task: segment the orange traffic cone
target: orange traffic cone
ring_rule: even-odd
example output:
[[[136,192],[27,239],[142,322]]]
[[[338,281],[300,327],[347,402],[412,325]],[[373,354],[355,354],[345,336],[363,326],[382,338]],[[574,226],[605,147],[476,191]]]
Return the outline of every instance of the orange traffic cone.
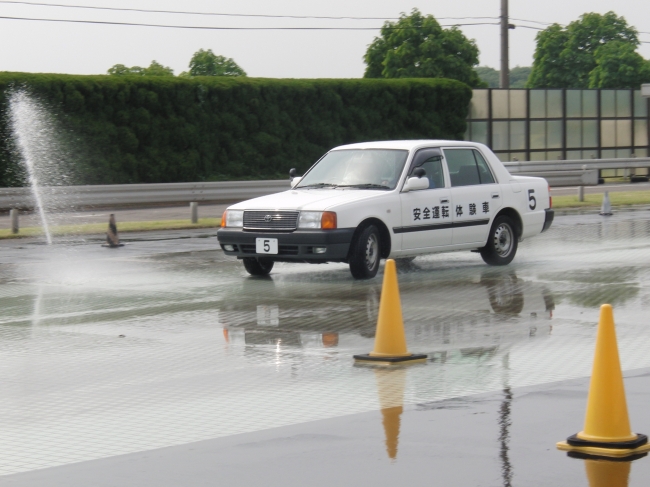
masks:
[[[631,463],[626,461],[619,461],[615,462],[609,461],[588,459],[584,461],[590,487],[628,487],[629,476],[631,468]]]
[[[587,407],[584,430],[557,444],[558,449],[577,452],[590,455],[612,457],[626,457],[649,451],[650,445],[646,435],[632,433],[629,420],[622,373],[620,363],[612,307],[607,304],[601,306],[600,317],[596,341],[596,348]]]
[[[398,445],[400,431],[401,415],[403,411],[403,400],[405,384],[405,371],[403,368],[389,369],[376,369],[375,373],[382,416],[382,422],[384,429],[386,450],[389,458],[394,461],[397,457]]]
[[[368,354],[354,356],[356,361],[390,364],[418,361],[425,362],[427,355],[408,353],[403,321],[395,261],[392,259],[388,259],[385,266],[380,303],[379,313],[376,331],[374,350]]]

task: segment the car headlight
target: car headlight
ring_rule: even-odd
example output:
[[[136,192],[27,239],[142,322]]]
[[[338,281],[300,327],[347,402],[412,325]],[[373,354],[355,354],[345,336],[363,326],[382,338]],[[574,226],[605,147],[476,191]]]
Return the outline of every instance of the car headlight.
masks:
[[[337,229],[337,222],[336,213],[327,211],[323,212],[307,211],[302,211],[300,214],[298,224],[298,228],[305,229]]]
[[[226,210],[223,214],[221,223],[221,227],[243,227],[243,220],[244,210]]]

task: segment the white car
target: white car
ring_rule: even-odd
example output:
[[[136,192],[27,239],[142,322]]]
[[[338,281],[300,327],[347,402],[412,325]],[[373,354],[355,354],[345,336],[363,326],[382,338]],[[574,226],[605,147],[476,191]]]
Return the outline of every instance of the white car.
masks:
[[[337,147],[328,152],[300,178],[292,171],[291,190],[237,203],[224,212],[218,238],[223,252],[242,260],[247,271],[253,275],[268,275],[276,261],[320,263],[329,262],[348,262],[353,278],[364,279],[376,276],[381,258],[410,259],[422,254],[461,250],[478,251],[487,264],[506,265],[514,258],[519,241],[549,229],[554,217],[547,183],[543,178],[512,176],[486,145],[473,142],[431,140],[359,143]]]

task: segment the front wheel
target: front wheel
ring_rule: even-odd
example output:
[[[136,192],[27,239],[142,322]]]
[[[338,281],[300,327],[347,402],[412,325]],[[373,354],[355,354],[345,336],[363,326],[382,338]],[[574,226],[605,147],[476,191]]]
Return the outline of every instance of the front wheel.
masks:
[[[516,254],[518,243],[518,239],[515,225],[509,217],[505,216],[499,216],[494,221],[491,228],[487,243],[480,251],[481,256],[487,264],[496,266],[507,265],[512,261]]]
[[[242,259],[245,268],[248,273],[254,276],[265,276],[269,274],[274,266],[274,262],[271,260],[262,258],[260,259],[249,257]]]
[[[356,240],[352,244],[349,261],[350,272],[355,279],[369,279],[376,276],[379,266],[381,253],[380,252],[380,238],[378,228],[374,225],[369,225],[362,230]]]

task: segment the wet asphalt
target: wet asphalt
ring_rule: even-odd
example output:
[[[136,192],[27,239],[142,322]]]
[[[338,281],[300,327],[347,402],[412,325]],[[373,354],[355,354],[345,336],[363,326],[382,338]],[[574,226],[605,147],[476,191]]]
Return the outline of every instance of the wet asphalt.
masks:
[[[650,433],[650,361],[647,319],[650,228],[650,210],[644,209],[602,217],[593,212],[559,215],[549,232],[521,243],[515,262],[504,268],[489,268],[476,254],[465,252],[421,257],[398,270],[407,341],[411,351],[428,354],[427,363],[388,371],[353,365],[352,355],[372,350],[382,280],[353,281],[345,264],[278,264],[266,280],[247,276],[240,263],[219,252],[214,230],[129,234],[123,249],[102,249],[100,237],[61,239],[50,248],[37,239],[0,241],[0,384],[0,485],[116,485],[344,485],[425,482],[440,485],[515,486],[588,485],[586,469],[609,468],[566,457],[554,444],[582,428],[599,304],[613,304],[632,425],[636,432]],[[629,486],[645,485],[650,469],[647,457],[632,463]]]

